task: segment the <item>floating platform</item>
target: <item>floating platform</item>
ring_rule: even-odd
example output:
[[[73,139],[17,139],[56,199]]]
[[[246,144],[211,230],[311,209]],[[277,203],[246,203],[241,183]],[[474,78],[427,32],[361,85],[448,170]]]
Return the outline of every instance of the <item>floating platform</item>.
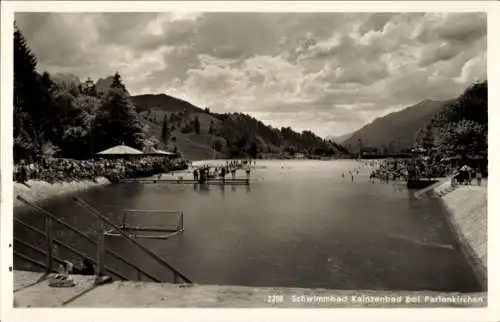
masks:
[[[201,184],[198,180],[190,179],[121,179],[118,183],[131,183],[154,184],[166,183],[171,184],[197,184],[220,185],[250,185],[250,179],[224,179],[226,180],[218,179],[210,179]]]

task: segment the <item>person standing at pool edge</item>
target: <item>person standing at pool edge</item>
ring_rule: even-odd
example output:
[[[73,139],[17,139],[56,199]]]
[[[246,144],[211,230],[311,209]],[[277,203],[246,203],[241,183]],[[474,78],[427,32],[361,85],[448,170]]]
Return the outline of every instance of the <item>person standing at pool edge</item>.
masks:
[[[251,178],[250,177],[251,170],[249,165],[247,165],[246,170],[247,179]]]

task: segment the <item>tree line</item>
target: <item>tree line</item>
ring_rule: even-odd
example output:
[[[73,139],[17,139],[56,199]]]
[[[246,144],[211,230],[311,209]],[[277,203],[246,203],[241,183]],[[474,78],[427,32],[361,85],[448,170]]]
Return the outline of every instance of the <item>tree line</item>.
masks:
[[[46,72],[40,74],[37,70],[37,57],[30,49],[26,40],[15,24],[14,29],[14,156],[15,163],[22,159],[34,161],[47,157],[59,157],[79,159],[90,158],[97,152],[118,144],[125,144],[135,148],[142,149],[147,142],[144,128],[140,121],[134,105],[119,73],[115,73],[110,89],[104,92],[98,92],[93,81],[89,78],[84,84],[60,84],[53,81],[50,74]]]
[[[219,135],[225,139],[230,151],[230,156],[238,156],[247,154],[253,157],[257,154],[262,153],[271,153],[284,152],[289,154],[302,153],[309,155],[330,155],[347,152],[344,148],[337,144],[326,140],[316,135],[310,131],[297,132],[289,127],[276,128],[264,124],[260,121],[248,115],[241,113],[230,113],[220,114],[212,113],[212,115],[220,121],[217,129],[213,130],[215,134]],[[277,151],[273,150],[273,147],[280,149]]]
[[[161,138],[155,140],[147,137],[148,127],[143,124],[131,97],[119,73],[115,73],[110,88],[104,91],[98,91],[93,80],[89,78],[84,83],[58,82],[47,72],[39,73],[37,59],[18,27],[14,25],[14,160],[38,161],[45,157],[57,157],[79,159],[91,158],[96,153],[113,146],[123,144],[139,149],[164,146],[171,142],[175,143],[174,131],[178,130],[181,134],[193,133],[200,134],[202,130],[198,116],[190,117],[191,110],[172,114],[158,121],[161,125]],[[292,154],[297,152],[320,155],[330,155],[345,151],[343,147],[320,138],[310,131],[296,132],[289,127],[273,128],[248,115],[240,113],[216,114],[207,108],[198,112],[208,114],[214,117],[207,132],[215,137],[214,148],[230,157],[256,157],[260,153],[275,153],[284,152]],[[191,109],[199,110],[192,105]]]
[[[448,105],[441,111],[424,127],[420,129],[416,136],[416,145],[424,149],[435,158],[440,159],[446,157],[458,157],[462,158],[473,157],[482,157],[487,158],[488,144],[488,96],[487,81],[482,81],[471,85],[455,100]]]
[[[163,98],[147,97],[142,96],[137,99],[139,110],[143,111],[145,119],[162,127],[158,134],[159,138],[157,143],[165,145],[175,140],[177,135],[195,134],[188,139],[202,142],[211,141],[212,148],[230,158],[249,157],[256,158],[262,153],[287,154],[292,154],[300,152],[309,155],[331,155],[341,153],[349,153],[346,149],[336,143],[322,139],[310,131],[297,132],[288,127],[274,128],[246,114],[240,113],[216,113],[207,108],[203,109],[195,107],[191,105],[184,109],[185,102],[165,95]],[[207,115],[204,119],[205,125],[201,127],[200,116]]]

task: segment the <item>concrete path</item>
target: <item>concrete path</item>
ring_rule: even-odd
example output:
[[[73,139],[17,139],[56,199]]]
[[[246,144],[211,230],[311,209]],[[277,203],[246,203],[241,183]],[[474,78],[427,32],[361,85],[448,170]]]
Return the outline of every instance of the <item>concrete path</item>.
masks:
[[[76,286],[69,288],[63,288],[49,287],[47,279],[40,280],[45,275],[41,273],[23,271],[14,271],[14,298],[18,307],[59,307],[64,306],[67,302],[72,300],[73,298],[91,290],[94,288],[94,281],[95,277],[91,276],[83,276],[77,275],[73,276],[76,283]]]
[[[290,288],[275,288],[207,285],[195,285],[187,288],[182,285],[167,283],[156,283],[120,281],[98,286],[93,286],[94,276],[74,276],[77,286],[70,288],[53,288],[48,286],[48,282],[44,281],[20,290],[14,293],[14,298],[18,307],[91,307],[112,308],[121,307],[125,308],[164,307],[229,307],[233,308],[244,307],[333,308],[338,307],[415,307],[404,303],[411,297],[420,301],[417,307],[483,307],[487,305],[487,299],[485,293],[469,293],[465,294],[455,293],[383,291],[351,291],[316,289]],[[15,289],[28,285],[43,275],[35,272],[14,271],[14,279]],[[374,304],[370,296],[380,297],[385,296],[386,300],[395,301],[399,299],[402,303],[390,304]],[[474,303],[444,303],[438,299],[463,299]]]

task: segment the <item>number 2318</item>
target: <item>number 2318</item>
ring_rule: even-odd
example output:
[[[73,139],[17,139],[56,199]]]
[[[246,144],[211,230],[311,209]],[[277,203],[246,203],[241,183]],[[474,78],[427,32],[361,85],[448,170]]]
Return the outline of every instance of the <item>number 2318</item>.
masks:
[[[284,299],[283,295],[268,295],[266,298],[266,302],[269,303],[281,303],[285,300]]]

